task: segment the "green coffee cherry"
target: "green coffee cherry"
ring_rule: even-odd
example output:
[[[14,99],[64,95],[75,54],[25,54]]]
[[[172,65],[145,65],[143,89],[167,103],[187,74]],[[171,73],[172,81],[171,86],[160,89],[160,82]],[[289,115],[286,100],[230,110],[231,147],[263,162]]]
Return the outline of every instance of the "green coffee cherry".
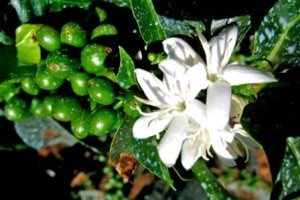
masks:
[[[58,96],[56,100],[55,99],[55,103],[53,106],[53,110],[52,115],[56,120],[66,122],[71,120],[78,115],[81,110],[81,106],[79,102],[76,98],[65,96]]]
[[[17,96],[14,96],[8,101],[4,107],[4,115],[8,120],[13,121],[21,120],[24,116],[25,117],[28,112],[28,109],[27,104],[25,100]]]
[[[91,119],[91,115],[90,111],[84,109],[75,117],[71,120],[71,129],[75,137],[79,139],[83,139],[87,137],[89,134],[89,130]]]
[[[17,85],[15,84],[3,83],[1,84],[0,85],[0,101],[4,101],[3,100],[7,102],[8,100],[14,96],[19,93],[20,89],[21,88]]]
[[[49,71],[55,76],[62,79],[68,78],[71,75],[77,70],[80,64],[75,59],[71,57],[67,51],[62,49],[60,49],[49,53],[46,59],[46,65]]]
[[[36,37],[39,44],[42,47],[46,50],[49,51],[53,51],[59,49],[61,45],[60,35],[55,29],[51,27],[46,25],[42,25],[36,32]]]
[[[88,81],[88,93],[91,98],[96,102],[103,105],[109,105],[113,103],[116,99],[116,94],[115,90],[114,85],[110,80],[103,78],[95,78]]]
[[[74,73],[70,78],[71,87],[74,93],[79,96],[83,96],[88,95],[88,82],[90,78],[90,76],[85,72],[76,72],[78,73]]]
[[[38,86],[42,89],[47,90],[53,90],[57,89],[63,84],[64,80],[65,79],[59,78],[51,73],[43,64],[37,71],[36,76],[36,82]]]
[[[55,107],[56,101],[59,97],[60,96],[54,95],[49,95],[44,98],[42,104],[43,102],[44,111],[45,109],[45,114],[49,116],[52,116],[54,105]]]
[[[105,64],[105,60],[110,51],[112,50],[99,44],[94,44],[96,43],[92,44],[89,44],[85,46],[81,52],[81,64],[84,70],[89,73],[98,74],[102,74],[106,72],[108,70],[106,65]]]
[[[46,110],[44,106],[43,101],[41,101],[41,100],[37,98],[33,98],[31,101],[30,110],[30,112],[33,116],[40,117],[40,118],[48,116],[48,112]]]
[[[124,112],[130,116],[135,117],[139,116],[140,115],[137,109],[138,106],[141,106],[141,103],[136,99],[135,98],[133,93],[131,92],[127,92],[124,97],[123,102],[123,108]]]
[[[78,23],[74,22],[69,22],[64,25],[63,26],[61,32],[61,39],[62,43],[68,44],[68,45],[76,47],[82,47],[85,45],[87,38],[87,33]]]
[[[90,132],[94,135],[99,136],[103,136],[107,134],[112,131],[115,125],[117,117],[115,111],[109,108],[105,107],[100,107],[102,108],[98,108],[94,111],[93,112],[91,116],[90,128]]]
[[[35,96],[39,94],[40,92],[40,88],[36,82],[35,77],[24,77],[21,82],[21,87],[23,91],[31,95]]]

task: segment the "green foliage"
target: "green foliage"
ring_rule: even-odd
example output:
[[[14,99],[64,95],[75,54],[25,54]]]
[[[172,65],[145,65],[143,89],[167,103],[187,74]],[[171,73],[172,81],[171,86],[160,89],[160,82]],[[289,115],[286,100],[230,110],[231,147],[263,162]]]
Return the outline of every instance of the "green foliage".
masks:
[[[231,199],[236,199],[228,193],[218,181],[216,178],[207,167],[203,160],[200,160],[196,162],[192,168],[192,170],[194,173],[195,177],[199,182],[201,186],[205,191],[210,199],[226,199],[230,200]]]
[[[13,45],[14,43],[13,39],[6,35],[4,31],[2,31],[4,30],[0,31],[0,43],[1,43],[5,45]]]
[[[122,47],[119,47],[120,61],[119,69],[116,78],[116,83],[118,83],[120,87],[124,89],[128,89],[132,86],[137,84],[135,76],[134,71],[135,68],[134,63],[130,56],[127,53]]]
[[[19,26],[16,31],[16,42],[18,62],[18,66],[23,66],[34,65],[39,63],[41,59],[41,50],[39,45],[36,39],[36,32],[40,26],[41,25],[33,24],[25,24],[20,26]]]
[[[158,16],[152,3],[152,0],[130,0],[131,8],[133,14],[139,27],[140,33],[144,41],[147,45],[160,40],[166,39],[166,35],[162,25]]]
[[[108,24],[102,24],[98,26],[93,30],[91,38],[92,39],[103,36],[116,35],[118,34],[118,31],[114,25]]]
[[[210,28],[212,33],[216,32],[217,31],[228,24],[236,24],[238,27],[239,32],[238,41],[237,43],[241,42],[244,39],[245,35],[249,30],[251,26],[251,20],[249,15],[246,15],[242,16],[238,16],[231,18],[227,19],[213,20]]]
[[[267,61],[259,61],[259,67],[261,68],[276,67],[281,64],[287,64],[296,65],[296,66],[300,64],[300,34],[299,36],[300,28],[300,2],[297,0],[279,0],[274,6],[268,13],[263,20],[259,28],[256,32],[254,42],[253,54],[256,58],[261,60],[266,59],[273,65],[271,67]]]
[[[204,30],[205,28],[204,24],[200,21],[178,20],[164,16],[159,16],[160,20],[161,23],[164,31],[168,38],[169,37],[170,37],[181,34],[181,35],[192,36],[196,36],[196,30]]]
[[[286,151],[285,156],[281,165],[281,168],[276,181],[278,185],[279,184],[282,185],[282,188],[279,199],[288,199],[289,195],[294,197],[293,193],[299,192],[300,190],[300,180],[298,176],[299,175],[300,167],[300,137],[296,137],[294,138],[290,137],[288,138],[287,139],[287,147]]]
[[[1,44],[0,49],[0,61],[1,59],[0,68],[0,79],[1,81],[5,80],[10,79],[17,76],[19,73],[19,71],[17,67],[17,50],[15,46],[13,45],[11,45],[3,46]]]
[[[121,153],[126,153],[135,157],[141,165],[153,173],[160,178],[168,183],[168,185],[175,189],[167,167],[160,161],[159,156],[157,150],[157,142],[155,138],[151,138],[140,140],[134,138],[132,132],[132,127],[135,121],[135,118],[126,117],[123,122],[121,126],[118,130],[111,144],[110,157],[113,162],[117,161]]]
[[[132,127],[139,113],[135,108],[139,102],[133,96],[138,93],[136,77],[134,72],[135,68],[141,66],[130,51],[131,45],[115,44],[122,32],[114,24],[110,24],[109,13],[100,7],[96,7],[90,17],[94,14],[99,18],[100,24],[94,24],[86,29],[71,27],[76,29],[78,34],[75,39],[69,38],[69,29],[63,33],[62,42],[57,39],[57,32],[52,43],[45,48],[43,42],[36,34],[40,28],[42,23],[33,24],[30,20],[56,12],[63,12],[68,8],[76,8],[84,10],[88,10],[92,4],[92,0],[11,0],[10,3],[15,10],[20,23],[16,31],[15,40],[8,36],[6,30],[0,30],[0,102],[5,104],[4,115],[8,120],[15,121],[22,119],[26,115],[30,104],[30,114],[37,116],[35,123],[43,117],[51,116],[59,121],[71,123],[71,129],[78,140],[91,136],[104,136],[116,130],[110,149],[110,157],[113,162],[118,160],[121,153],[127,153],[135,157],[142,166],[164,181],[171,187],[175,189],[169,170],[160,160],[157,150],[157,141],[154,137],[141,140],[133,138]],[[240,94],[252,99],[253,103],[247,106],[242,118],[243,124],[249,132],[257,137],[267,152],[270,160],[272,175],[277,178],[275,184],[283,186],[281,191],[274,187],[274,193],[279,193],[281,199],[296,197],[300,190],[300,184],[297,174],[300,169],[300,146],[299,131],[296,127],[295,120],[299,114],[297,104],[299,99],[293,95],[299,91],[299,73],[295,73],[295,82],[286,82],[280,79],[279,83],[270,88],[265,88],[264,84],[238,86],[233,88],[233,93]],[[252,54],[250,57],[234,55],[231,60],[250,65],[266,70],[275,72],[279,67],[285,66],[287,71],[300,65],[300,0],[278,0],[276,4],[271,8],[255,32],[253,46],[248,47]],[[236,23],[239,29],[239,45],[250,34],[251,20],[251,15],[244,15],[223,19],[215,19],[211,21],[210,27],[205,27],[206,19],[196,20],[187,19],[183,16],[175,18],[158,14],[151,0],[104,0],[119,7],[126,7],[134,17],[137,26],[130,31],[140,30],[134,36],[136,40],[141,38],[146,46],[150,46],[167,38],[178,35],[192,39],[196,45],[200,45],[195,32],[209,30],[211,34],[216,33],[229,23]],[[199,160],[193,167],[192,171],[202,187],[211,199],[234,199],[229,194],[220,184],[203,161]],[[61,49],[62,45],[70,49],[81,63],[68,70],[63,68],[53,68],[54,64],[45,68],[45,59],[51,50]],[[142,58],[143,68],[150,64],[157,65],[165,56],[161,48],[158,52],[144,52],[149,55]],[[58,101],[58,94],[70,92],[71,90],[72,100],[61,97]],[[101,36],[114,36],[115,41],[109,46],[105,45],[111,40],[103,41],[107,38]],[[25,92],[30,101],[21,99],[17,95]],[[71,62],[71,57],[59,58],[60,64],[63,60]],[[118,57],[120,63],[108,62]],[[30,77],[30,82],[24,83],[26,77]],[[47,60],[57,60],[56,56]],[[287,147],[285,151],[285,141],[287,141]],[[156,70],[155,65],[152,70]]]
[[[11,0],[10,2],[15,9],[21,22],[24,23],[29,21],[32,17],[41,16],[45,15],[48,9],[52,12],[57,12],[62,10],[66,8],[77,7],[84,9],[87,9],[90,5],[92,1],[93,0]]]

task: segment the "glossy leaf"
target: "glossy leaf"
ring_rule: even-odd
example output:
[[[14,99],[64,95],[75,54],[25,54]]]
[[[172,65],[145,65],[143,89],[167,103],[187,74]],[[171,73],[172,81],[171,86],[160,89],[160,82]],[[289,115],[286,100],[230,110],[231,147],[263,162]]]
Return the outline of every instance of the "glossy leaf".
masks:
[[[166,34],[164,30],[159,17],[155,10],[152,0],[130,0],[131,5],[131,9],[138,26],[140,33],[144,41],[147,45],[153,42],[163,40],[166,38]]]
[[[16,11],[19,18],[22,23],[28,22],[32,17],[45,15],[47,10],[54,11],[52,12],[57,12],[62,10],[66,8],[74,7],[85,8],[87,9],[90,5],[92,1],[93,0],[10,0],[11,5],[13,6]]]
[[[213,20],[211,26],[211,32],[213,33],[221,29],[225,26],[229,24],[236,24],[238,27],[238,33],[239,31],[238,40],[239,42],[242,41],[245,35],[249,30],[251,25],[251,20],[249,15],[245,15],[243,16],[237,16],[232,18],[216,20]]]
[[[133,138],[132,127],[135,121],[133,118],[125,117],[123,123],[116,133],[112,142],[110,152],[111,161],[114,162],[118,161],[119,155],[122,153],[126,153],[135,157],[141,165],[168,183],[170,187],[171,187],[175,190],[167,167],[162,163],[159,157],[157,149],[157,143],[155,138],[151,138],[140,140]]]
[[[119,47],[120,61],[119,70],[116,77],[116,81],[122,89],[128,89],[133,85],[137,85],[135,76],[134,71],[135,68],[134,63],[130,56],[127,53],[122,47]]]
[[[206,29],[205,28],[203,24],[204,23],[193,21],[189,21],[175,20],[175,19],[163,16],[160,16],[160,20],[165,33],[166,33],[167,37],[171,37],[177,35],[195,36],[197,35],[195,29],[202,30]]]
[[[287,140],[287,148],[285,156],[283,160],[279,174],[277,178],[277,182],[281,182],[282,186],[282,190],[281,192],[280,199],[291,199],[286,197],[291,194],[296,192],[300,192],[300,180],[298,174],[299,176],[300,166],[300,137],[296,137],[296,138],[289,137]]]
[[[7,36],[3,30],[1,31],[0,32],[0,44],[3,43],[1,44],[8,45],[13,45],[14,43],[13,39],[12,39],[8,36]]]
[[[130,3],[129,0],[102,0],[106,2],[112,3],[119,7],[130,7]]]
[[[199,160],[193,165],[192,170],[195,176],[195,177],[200,184],[202,188],[206,191],[207,196],[211,199],[226,199],[230,200],[231,199],[235,199],[234,197],[230,196],[230,195],[223,187],[219,182],[217,179],[207,167],[204,161],[203,160]]]
[[[107,16],[107,12],[103,9],[99,7],[96,7],[95,10],[98,16],[100,23],[101,23],[106,20]]]
[[[92,31],[92,34],[91,39],[92,39],[103,36],[110,36],[117,35],[118,33],[118,31],[114,25],[110,24],[102,24],[98,26]]]
[[[259,28],[255,34],[253,55],[258,59],[266,59],[271,62],[274,67],[284,63],[295,65],[299,65],[300,63],[300,20],[300,0],[279,0],[269,12],[265,17]],[[271,67],[267,61],[262,61],[258,64],[260,68],[266,68]]]
[[[18,73],[17,64],[17,50],[14,45],[4,46],[5,45],[1,46],[0,47],[0,58],[1,62],[0,63],[0,80],[5,80],[11,78],[11,75],[14,74]]]
[[[41,25],[31,24],[24,24],[20,26],[19,26],[16,31],[16,45],[18,52],[17,51],[18,62],[18,66],[22,66],[38,64],[40,62],[41,58],[41,50],[35,36],[36,31],[40,26]]]

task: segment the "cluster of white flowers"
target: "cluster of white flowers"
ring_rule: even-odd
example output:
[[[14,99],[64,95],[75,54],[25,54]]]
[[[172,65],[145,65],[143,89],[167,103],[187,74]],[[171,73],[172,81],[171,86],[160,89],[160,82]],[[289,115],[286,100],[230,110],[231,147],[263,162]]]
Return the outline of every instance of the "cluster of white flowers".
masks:
[[[236,26],[230,26],[221,31],[220,34],[213,38],[208,42],[204,36],[200,33],[198,35],[206,56],[206,63],[200,57],[188,43],[179,38],[169,38],[163,41],[164,50],[167,54],[167,58],[159,63],[159,68],[163,73],[162,81],[153,74],[142,69],[135,69],[137,80],[147,99],[136,97],[142,103],[158,108],[157,110],[147,113],[139,109],[142,116],[136,121],[133,127],[133,134],[135,138],[144,139],[155,135],[160,141],[158,147],[158,152],[161,159],[164,164],[169,167],[173,166],[181,152],[181,161],[184,168],[188,171],[193,165],[197,159],[202,158],[207,160],[212,157],[211,148],[215,152],[220,159],[228,165],[233,166],[238,155],[242,155],[238,147],[238,141],[244,146],[248,156],[248,148],[257,148],[259,146],[243,128],[240,124],[235,124],[233,127],[229,125],[232,95],[231,86],[243,84],[256,83],[264,83],[277,81],[273,75],[267,72],[263,72],[251,67],[228,63],[236,43],[238,31]],[[206,105],[196,98],[199,92],[207,88]],[[161,140],[160,135],[164,130],[165,132]]]

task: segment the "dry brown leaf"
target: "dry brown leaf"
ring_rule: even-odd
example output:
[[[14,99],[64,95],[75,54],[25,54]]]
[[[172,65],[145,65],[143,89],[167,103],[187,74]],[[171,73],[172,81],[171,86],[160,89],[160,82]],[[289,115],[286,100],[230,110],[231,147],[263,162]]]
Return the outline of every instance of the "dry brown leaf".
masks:
[[[86,173],[81,171],[82,172],[77,173],[75,177],[72,180],[70,184],[71,189],[72,188],[81,186],[84,182],[86,182],[89,178]]]
[[[116,162],[111,162],[110,165],[114,167],[119,174],[123,179],[123,182],[127,183],[127,182],[131,181],[132,177],[132,176],[139,165],[138,161],[132,156],[131,156],[126,153],[121,153],[118,161]]]
[[[129,200],[133,200],[137,197],[144,187],[149,185],[153,182],[155,178],[153,174],[149,172],[145,172],[147,173],[144,173],[139,176],[134,180],[133,185],[129,193],[128,198]]]

